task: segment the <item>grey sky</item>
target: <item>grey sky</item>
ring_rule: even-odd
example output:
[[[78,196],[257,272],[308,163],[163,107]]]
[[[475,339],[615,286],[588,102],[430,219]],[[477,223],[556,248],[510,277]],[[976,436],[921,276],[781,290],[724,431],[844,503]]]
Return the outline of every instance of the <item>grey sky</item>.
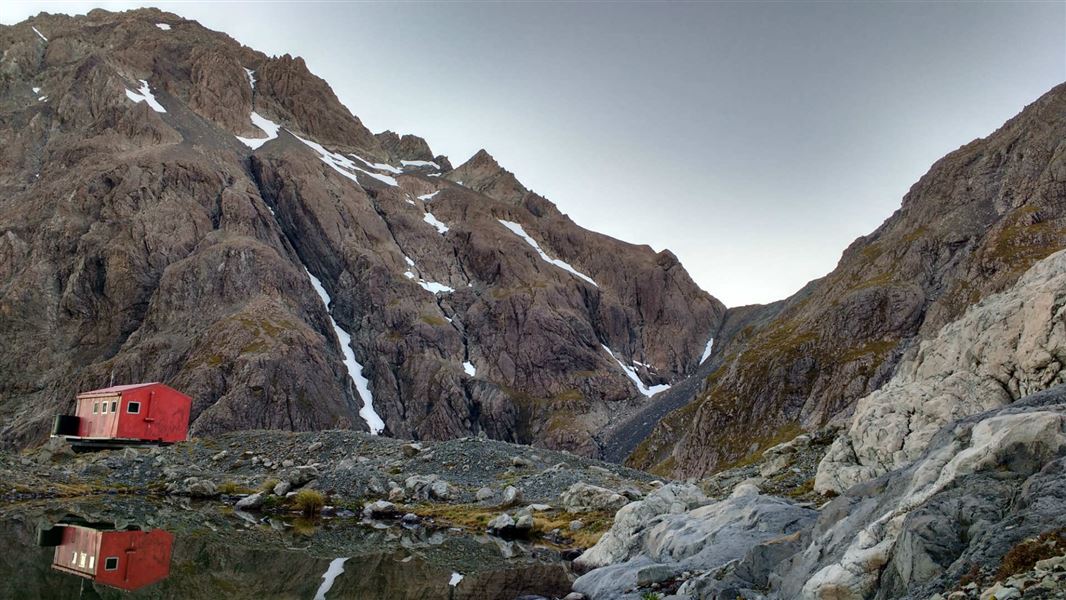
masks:
[[[629,241],[673,250],[703,288],[732,305],[777,300],[832,269],[844,248],[857,236],[870,232],[897,208],[905,191],[942,155],[991,131],[1056,84],[1066,80],[1066,3],[971,3],[567,4],[148,2],[198,21],[268,54],[298,54],[374,132],[387,129],[420,135],[457,165],[483,146],[528,186],[551,199],[581,225]],[[82,13],[96,5],[113,11],[143,3],[6,2],[0,9],[0,23],[14,23],[40,11]]]

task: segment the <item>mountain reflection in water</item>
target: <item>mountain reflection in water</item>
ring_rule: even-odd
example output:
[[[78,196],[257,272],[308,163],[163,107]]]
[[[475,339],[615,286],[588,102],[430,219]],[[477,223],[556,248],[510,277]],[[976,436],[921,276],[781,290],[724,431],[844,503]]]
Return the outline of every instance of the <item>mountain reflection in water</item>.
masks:
[[[465,599],[512,599],[527,594],[562,596],[569,592],[574,576],[568,564],[552,549],[462,532],[340,519],[313,521],[291,521],[232,513],[213,505],[196,505],[186,501],[150,502],[142,499],[80,499],[30,507],[0,507],[0,539],[7,550],[0,561],[0,597],[13,599],[122,598],[169,598],[396,599],[458,600]]]

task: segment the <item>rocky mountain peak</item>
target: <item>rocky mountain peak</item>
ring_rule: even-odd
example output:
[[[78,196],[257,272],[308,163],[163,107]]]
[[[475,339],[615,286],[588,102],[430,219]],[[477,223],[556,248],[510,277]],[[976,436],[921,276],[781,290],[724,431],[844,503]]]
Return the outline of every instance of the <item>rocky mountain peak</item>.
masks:
[[[0,358],[0,444],[22,446],[43,438],[52,415],[65,411],[77,391],[115,381],[163,381],[193,396],[193,434],[242,429],[373,429],[404,438],[441,439],[475,435],[597,454],[596,435],[620,416],[645,404],[652,393],[691,374],[726,309],[675,265],[660,265],[654,251],[582,229],[481,151],[455,171],[417,135],[372,134],[298,56],[270,57],[173,14],[140,10],[78,17],[49,16],[32,23],[0,28],[0,140],[0,335],[8,349]]]
[[[530,191],[517,180],[513,173],[503,168],[485,149],[481,149],[465,162],[446,176],[450,181],[460,182],[465,186],[496,200],[509,203],[517,204],[521,202]]]

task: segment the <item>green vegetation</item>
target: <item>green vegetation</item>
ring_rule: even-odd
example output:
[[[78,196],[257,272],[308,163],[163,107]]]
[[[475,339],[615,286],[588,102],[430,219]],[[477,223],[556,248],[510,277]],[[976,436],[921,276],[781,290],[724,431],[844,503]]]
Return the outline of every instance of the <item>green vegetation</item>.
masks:
[[[293,504],[301,513],[307,516],[312,516],[318,513],[325,504],[325,496],[319,491],[305,488],[299,491],[293,498]]]
[[[245,494],[252,493],[252,489],[232,481],[227,481],[218,486],[218,491],[222,494],[232,495],[239,494]]]
[[[534,524],[530,537],[541,538],[557,528],[573,540],[573,545],[584,548],[594,545],[613,522],[614,514],[608,511],[594,512],[576,514],[563,511],[534,512]],[[409,508],[423,518],[431,518],[441,524],[467,529],[473,531],[484,531],[490,521],[499,514],[500,509],[473,504],[424,504]],[[575,532],[569,531],[569,523],[576,519],[582,521],[583,527]]]

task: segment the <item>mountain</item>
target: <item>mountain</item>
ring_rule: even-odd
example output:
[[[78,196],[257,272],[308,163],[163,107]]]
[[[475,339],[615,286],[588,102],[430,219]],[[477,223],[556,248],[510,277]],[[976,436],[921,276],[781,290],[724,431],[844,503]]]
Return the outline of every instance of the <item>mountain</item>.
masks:
[[[856,240],[845,250],[835,270],[783,301],[772,305],[729,309],[722,321],[706,377],[688,403],[665,417],[629,458],[630,465],[679,475],[704,475],[736,463],[803,431],[847,422],[858,400],[883,386],[894,373],[904,353],[936,335],[943,326],[959,318],[967,308],[1013,285],[1030,266],[1066,245],[1066,84],[1055,87],[988,137],[971,142],[938,161],[905,195],[901,208],[872,233]]]
[[[298,57],[269,57],[172,13],[146,9],[120,13],[95,10],[78,17],[43,14],[0,31],[0,304],[0,418],[0,441],[20,447],[44,438],[52,415],[72,408],[74,392],[117,382],[161,380],[193,396],[193,434],[255,428],[302,430],[333,428],[375,429],[399,438],[436,439],[480,435],[597,455],[597,432],[647,402],[648,395],[693,373],[726,312],[723,304],[697,287],[673,254],[623,242],[583,229],[482,151],[456,168],[418,136],[371,132]]]

